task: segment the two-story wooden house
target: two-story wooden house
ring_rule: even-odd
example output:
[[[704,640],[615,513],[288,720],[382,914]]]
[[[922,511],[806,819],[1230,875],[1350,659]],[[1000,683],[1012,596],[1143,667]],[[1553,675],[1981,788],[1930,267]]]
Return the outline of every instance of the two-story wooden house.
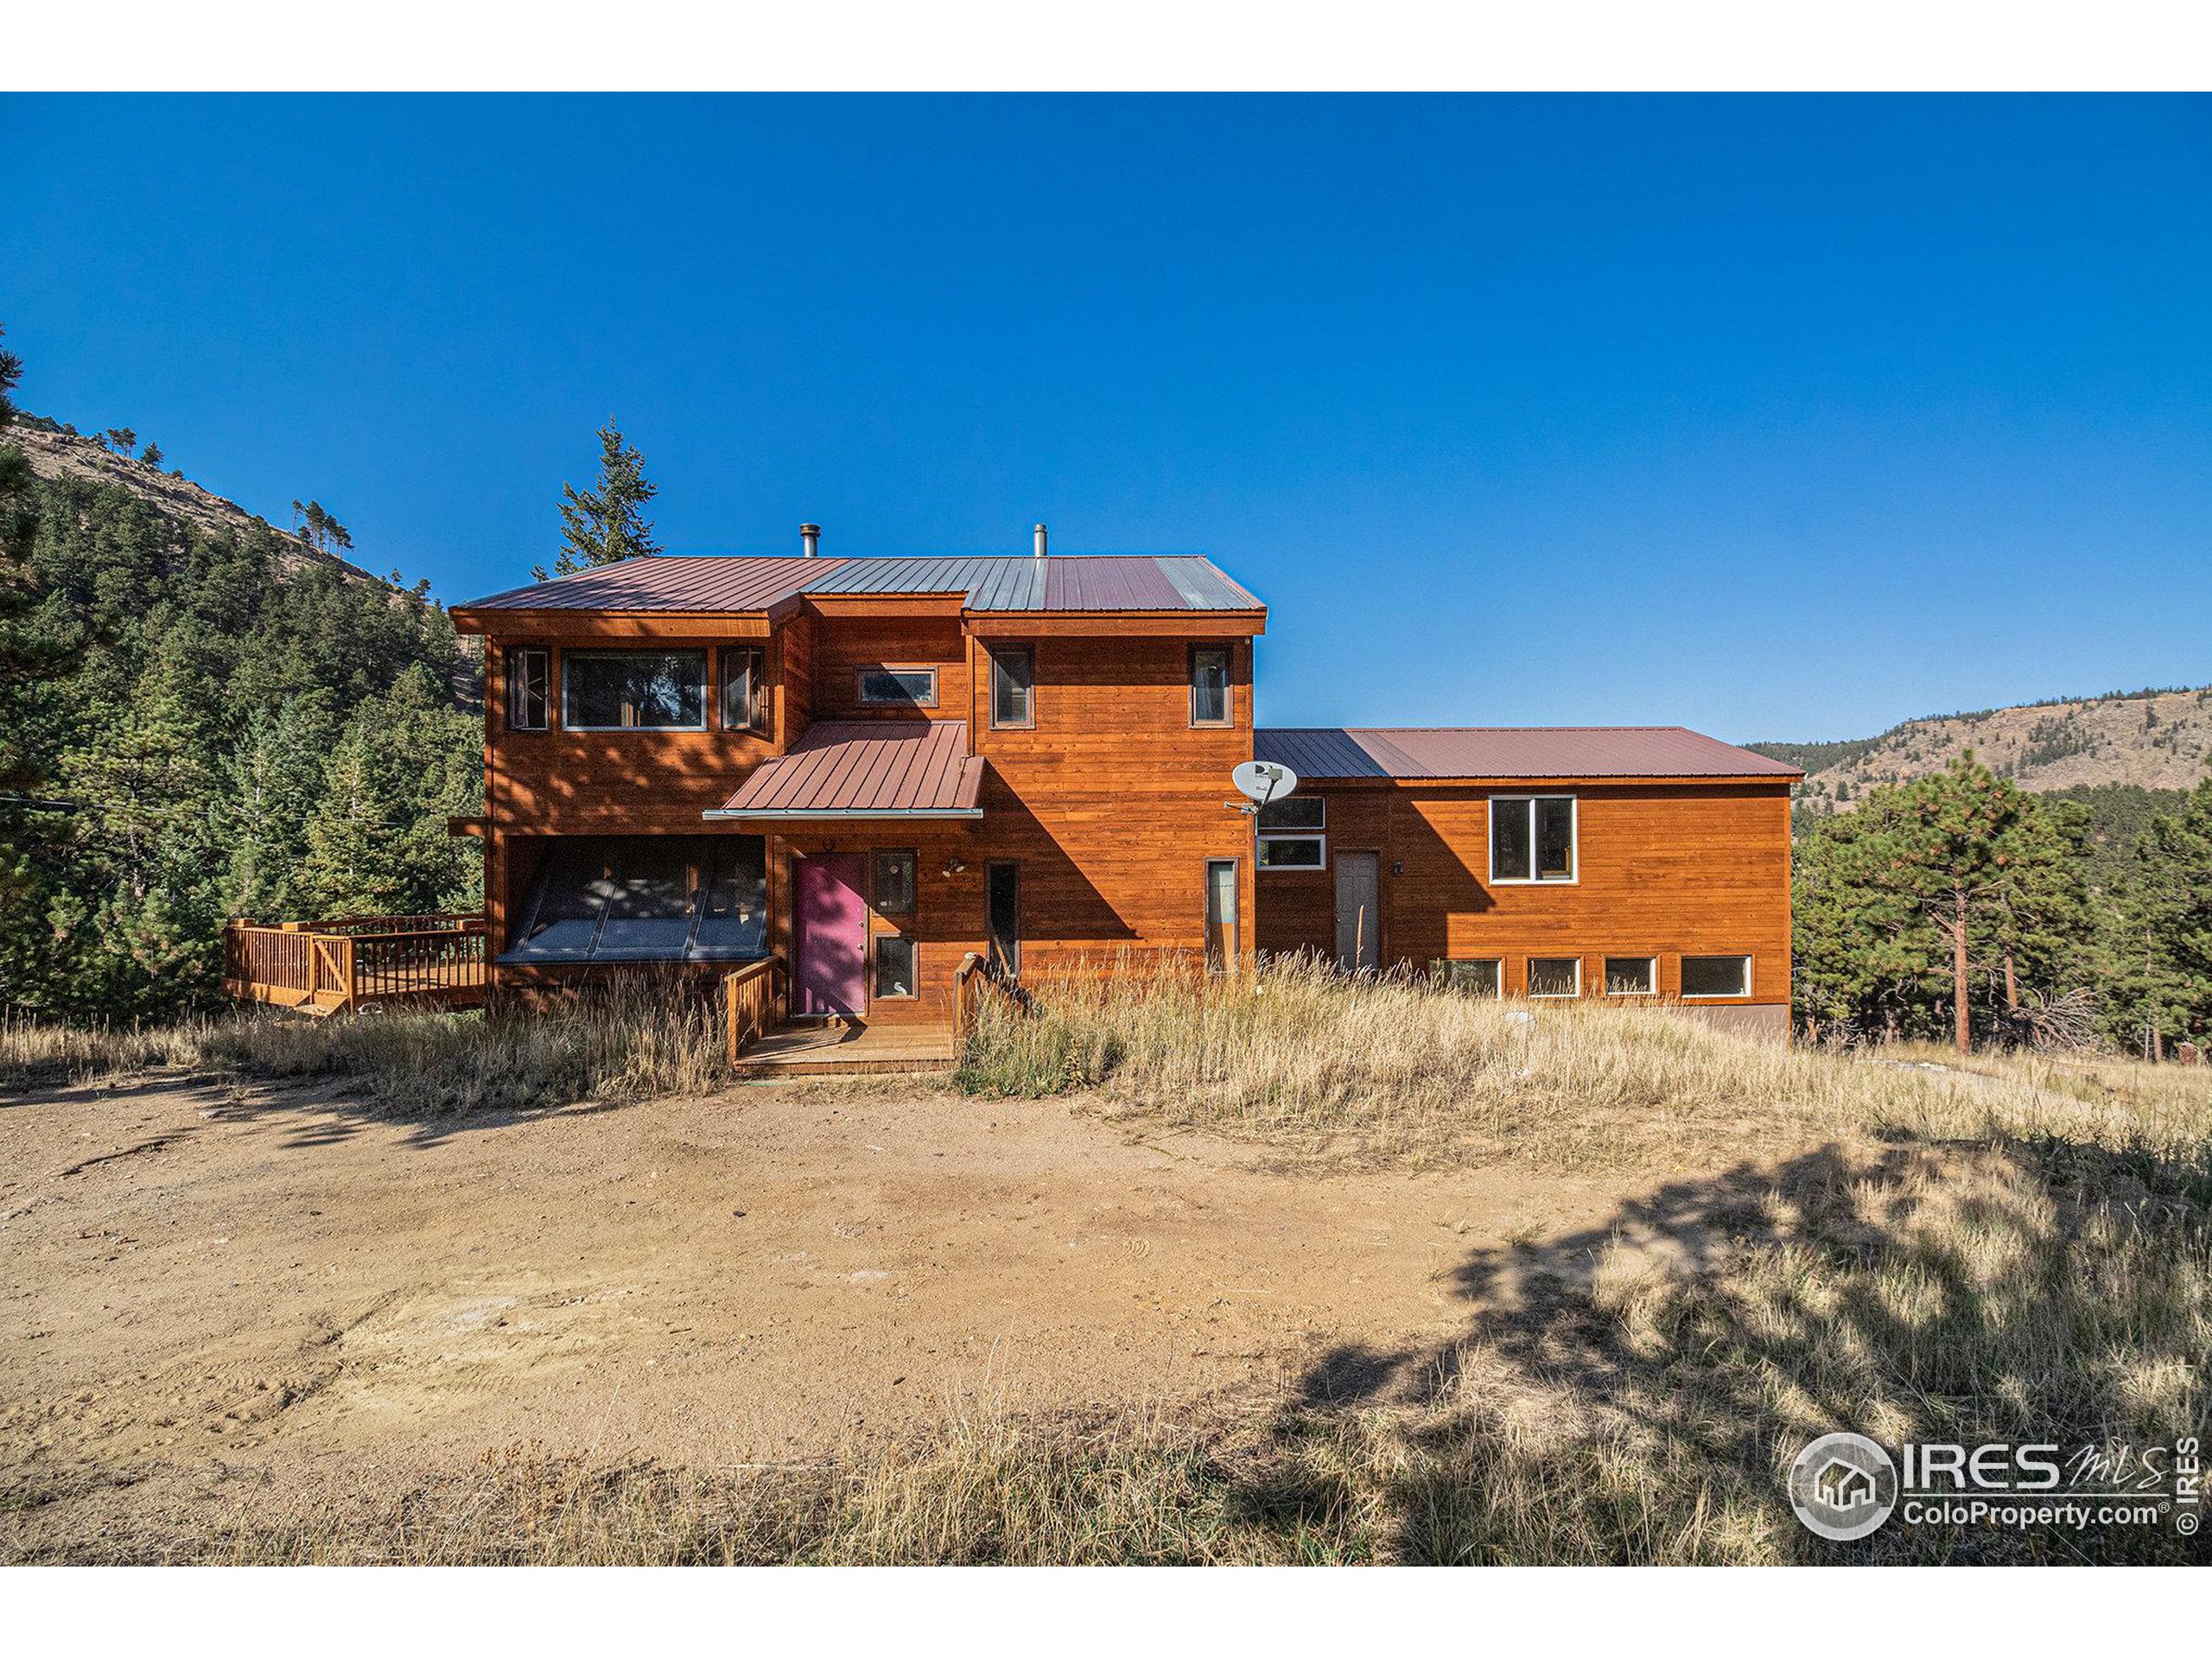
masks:
[[[650,557],[534,584],[454,608],[457,626],[487,637],[485,790],[485,916],[232,928],[229,977],[238,992],[323,1012],[416,995],[524,1002],[642,964],[725,978],[730,988],[775,980],[778,1015],[950,1031],[964,977],[982,961],[1020,981],[1161,957],[1235,972],[1262,952],[1312,951],[1354,970],[1412,963],[1478,995],[1669,1002],[1786,1036],[1789,974],[1789,766],[1678,728],[1255,730],[1252,661],[1268,613],[1253,594],[1200,556],[1044,556],[989,557],[820,557],[810,525],[799,557]],[[1301,786],[1255,817],[1239,811],[1230,772],[1255,757],[1290,766]]]

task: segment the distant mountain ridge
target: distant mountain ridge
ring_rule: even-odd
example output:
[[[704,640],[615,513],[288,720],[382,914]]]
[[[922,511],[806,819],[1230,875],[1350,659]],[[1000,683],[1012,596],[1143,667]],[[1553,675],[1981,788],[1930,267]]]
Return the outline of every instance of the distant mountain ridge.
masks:
[[[1847,807],[1870,787],[1907,781],[1939,771],[1967,749],[1994,771],[2029,790],[2044,792],[2115,785],[2163,791],[2189,790],[2204,779],[2212,759],[2212,687],[2156,689],[2051,701],[1907,721],[1873,738],[1812,743],[1757,742],[1745,746],[1758,753],[1805,767],[1808,776],[1798,793],[1808,804]]]
[[[382,587],[392,586],[385,579],[334,554],[313,547],[236,504],[180,475],[112,451],[90,437],[60,431],[41,417],[23,416],[8,430],[4,442],[22,450],[34,474],[41,479],[83,478],[127,489],[162,513],[210,533],[241,531],[256,525],[274,530],[286,542],[283,560],[289,569],[322,564]]]

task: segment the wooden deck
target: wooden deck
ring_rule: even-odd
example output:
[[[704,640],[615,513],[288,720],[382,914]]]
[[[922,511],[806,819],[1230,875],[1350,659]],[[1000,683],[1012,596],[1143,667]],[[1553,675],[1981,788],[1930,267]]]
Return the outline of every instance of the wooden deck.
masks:
[[[487,987],[486,928],[481,914],[352,918],[268,925],[236,920],[226,925],[224,986],[227,995],[321,1017],[373,1006],[481,1007]]]
[[[804,1024],[783,1026],[747,1044],[732,1069],[738,1077],[759,1078],[864,1075],[936,1071],[951,1069],[957,1055],[950,1026],[868,1025],[855,1023],[836,1028]]]

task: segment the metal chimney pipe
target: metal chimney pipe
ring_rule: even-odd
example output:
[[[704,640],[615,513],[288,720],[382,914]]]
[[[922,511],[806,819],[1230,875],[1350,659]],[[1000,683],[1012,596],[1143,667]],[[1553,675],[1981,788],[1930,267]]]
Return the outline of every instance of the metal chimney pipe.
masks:
[[[803,547],[802,557],[810,558],[819,557],[818,544],[821,526],[814,524],[803,524],[800,528]]]
[[[1034,526],[1034,557],[1042,559],[1047,556],[1047,530],[1046,525],[1040,523]]]

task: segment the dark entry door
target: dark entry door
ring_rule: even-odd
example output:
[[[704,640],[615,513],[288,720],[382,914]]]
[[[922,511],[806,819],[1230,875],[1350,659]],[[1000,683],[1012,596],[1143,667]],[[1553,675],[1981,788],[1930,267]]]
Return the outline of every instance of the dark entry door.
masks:
[[[1014,861],[988,863],[986,873],[986,925],[989,957],[995,968],[1010,976],[1020,972],[1020,866]]]
[[[800,856],[794,860],[794,932],[796,1011],[802,1015],[858,1015],[865,1010],[864,958],[867,910],[861,896],[862,864],[856,853]]]
[[[1341,852],[1336,855],[1336,954],[1339,966],[1356,970],[1375,969],[1379,963],[1379,855],[1372,852]]]

